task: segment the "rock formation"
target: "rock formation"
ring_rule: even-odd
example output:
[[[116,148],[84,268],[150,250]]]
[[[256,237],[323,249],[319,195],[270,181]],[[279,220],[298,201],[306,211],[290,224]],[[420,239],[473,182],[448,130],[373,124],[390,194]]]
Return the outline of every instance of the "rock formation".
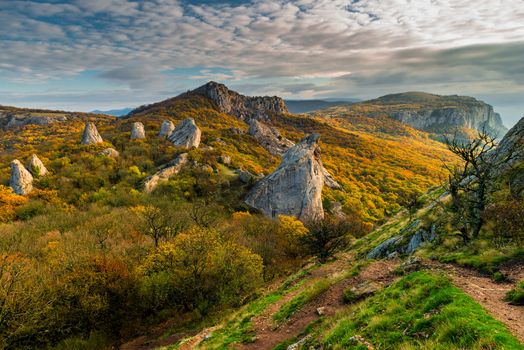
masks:
[[[19,195],[27,195],[32,191],[33,187],[33,177],[31,174],[23,165],[19,160],[13,160],[11,163],[11,170],[10,185],[14,192]]]
[[[201,130],[197,126],[193,118],[189,118],[182,121],[177,125],[172,133],[168,138],[172,143],[176,146],[187,148],[198,147],[200,143],[201,135]]]
[[[28,166],[29,171],[36,177],[45,176],[48,172],[48,171],[42,162],[38,157],[36,154],[33,154],[30,159]]]
[[[119,157],[119,152],[113,148],[107,148],[103,150],[99,153],[100,156],[104,156],[112,158],[116,158]]]
[[[98,131],[96,127],[93,123],[87,122],[85,125],[81,143],[85,145],[95,144],[104,142]]]
[[[159,136],[162,137],[166,137],[166,138],[170,136],[175,128],[174,123],[169,120],[165,120],[162,124],[160,129]]]
[[[274,155],[282,156],[288,149],[294,146],[293,142],[283,137],[277,129],[261,122],[255,119],[251,119],[249,122],[250,127],[249,128],[248,133],[254,137],[264,148]]]
[[[221,112],[230,114],[244,120],[248,120],[252,118],[264,118],[269,114],[287,113],[288,111],[283,99],[275,96],[271,97],[250,97],[242,95],[234,91],[228,89],[225,85],[214,82],[210,82],[190,92],[190,94],[196,94],[204,96],[212,100]]]
[[[288,150],[284,155],[281,163],[273,173],[260,180],[249,193],[245,200],[247,204],[262,211],[266,215],[273,218],[281,214],[294,216],[305,222],[322,219],[324,215],[322,204],[321,195],[324,182],[323,166],[320,158],[319,135],[313,134],[306,137],[298,144]]]
[[[390,116],[417,129],[432,132],[444,134],[449,133],[453,133],[455,128],[466,128],[480,131],[484,128],[493,135],[501,138],[507,132],[507,128],[503,124],[500,115],[494,112],[493,107],[490,105],[471,97],[454,95],[450,96],[443,96],[418,92],[410,92],[398,94],[388,95],[364,103],[384,106]]]
[[[139,122],[135,122],[132,124],[131,135],[131,140],[138,139],[145,139],[146,137],[143,123]]]
[[[56,122],[60,122],[67,121],[68,117],[62,113],[41,113],[43,114],[29,112],[22,110],[17,111],[5,110],[0,110],[0,128],[6,129],[11,129],[27,125],[48,125]]]
[[[174,175],[178,174],[183,166],[188,163],[189,157],[187,153],[183,153],[177,157],[177,158],[170,162],[162,169],[153,175],[145,179],[143,189],[145,193],[151,193],[158,185],[160,183],[167,180]]]

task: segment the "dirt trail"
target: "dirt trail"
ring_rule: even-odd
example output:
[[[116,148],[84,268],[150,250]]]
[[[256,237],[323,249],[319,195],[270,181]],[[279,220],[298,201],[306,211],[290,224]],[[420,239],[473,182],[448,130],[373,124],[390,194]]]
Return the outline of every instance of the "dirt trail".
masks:
[[[465,268],[450,264],[445,264],[433,262],[428,262],[427,264],[445,272],[450,278],[456,286],[462,290],[485,308],[490,315],[506,325],[512,334],[522,342],[524,343],[524,307],[511,305],[503,300],[507,292],[513,288],[516,282],[524,278],[524,265],[514,265],[501,268],[501,272],[511,280],[507,282],[497,283],[490,278],[470,269]]]
[[[343,291],[349,286],[356,285],[365,281],[369,281],[384,284],[390,284],[394,278],[392,272],[397,267],[399,262],[395,260],[375,261],[363,269],[358,276],[343,280],[331,286],[328,291],[308,304],[291,316],[291,318],[275,329],[272,317],[279,309],[284,302],[272,306],[267,312],[253,320],[253,327],[256,334],[256,339],[253,343],[243,344],[237,344],[234,348],[244,350],[258,350],[271,349],[280,343],[288,339],[298,336],[309,324],[318,319],[317,309],[323,307],[323,316],[330,316],[334,314],[345,306],[343,299]],[[341,264],[328,266],[327,270],[318,269],[318,276],[325,276],[332,275],[343,272]]]

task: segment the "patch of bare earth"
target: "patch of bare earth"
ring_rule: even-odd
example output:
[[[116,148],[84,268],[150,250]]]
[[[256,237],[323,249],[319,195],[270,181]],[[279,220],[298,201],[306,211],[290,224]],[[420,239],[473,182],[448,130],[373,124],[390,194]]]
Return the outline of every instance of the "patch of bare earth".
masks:
[[[276,329],[272,317],[286,301],[290,300],[296,293],[280,301],[266,310],[266,312],[253,320],[253,328],[256,333],[256,337],[254,342],[246,344],[237,344],[234,348],[244,350],[254,350],[271,349],[280,343],[297,336],[311,323],[319,318],[317,310],[322,307],[322,316],[330,316],[334,314],[345,306],[343,299],[343,293],[346,288],[353,285],[357,285],[363,282],[373,282],[385,285],[390,284],[394,278],[392,271],[398,266],[399,261],[395,260],[386,260],[373,262],[362,270],[358,276],[345,279],[333,285],[323,294],[309,303],[293,315],[285,322]],[[316,269],[316,275],[326,277],[341,273],[347,268],[347,260],[340,258],[337,262],[322,268]]]
[[[455,285],[483,306],[491,316],[505,324],[511,333],[522,342],[524,342],[524,307],[511,305],[503,300],[507,292],[515,287],[515,283],[524,278],[524,264],[512,265],[505,266],[501,268],[501,272],[510,279],[505,282],[495,282],[490,278],[483,275],[473,270],[451,264],[447,264],[432,262],[428,262],[429,266],[445,271]]]

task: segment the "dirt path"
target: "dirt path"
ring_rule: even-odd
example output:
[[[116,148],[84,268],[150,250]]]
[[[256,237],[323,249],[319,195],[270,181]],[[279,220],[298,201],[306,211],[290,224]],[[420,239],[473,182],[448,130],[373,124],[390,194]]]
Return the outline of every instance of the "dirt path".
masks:
[[[524,265],[519,265],[501,268],[501,271],[504,275],[509,277],[510,281],[501,283],[494,282],[491,278],[484,276],[477,272],[469,269],[450,264],[445,264],[433,262],[428,262],[429,265],[445,272],[451,279],[455,285],[475,300],[486,309],[488,313],[496,319],[505,324],[514,336],[524,343],[524,307],[511,305],[503,300],[507,292],[513,288],[516,282],[524,278]]]
[[[273,305],[267,312],[253,320],[253,327],[256,333],[256,339],[253,343],[243,344],[237,344],[234,348],[244,350],[260,350],[271,349],[282,342],[297,336],[311,323],[320,317],[317,312],[317,308],[322,308],[322,316],[331,316],[344,307],[343,297],[343,293],[346,288],[352,285],[357,285],[365,281],[370,282],[374,282],[386,285],[391,283],[394,278],[392,271],[397,267],[399,262],[395,260],[383,260],[374,262],[363,269],[358,276],[343,280],[331,286],[328,291],[308,304],[291,316],[291,318],[275,329],[272,317],[279,309],[284,302]],[[318,269],[319,277],[323,273],[332,275],[344,271],[338,269],[342,266],[330,266],[330,271]],[[290,301],[291,297],[286,299]]]

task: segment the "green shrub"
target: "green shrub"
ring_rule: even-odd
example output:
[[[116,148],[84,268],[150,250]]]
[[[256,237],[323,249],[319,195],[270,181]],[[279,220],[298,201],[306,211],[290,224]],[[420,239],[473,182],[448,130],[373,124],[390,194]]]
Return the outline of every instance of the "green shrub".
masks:
[[[516,286],[513,290],[509,291],[506,295],[505,300],[514,305],[524,306],[524,280],[521,280]]]

